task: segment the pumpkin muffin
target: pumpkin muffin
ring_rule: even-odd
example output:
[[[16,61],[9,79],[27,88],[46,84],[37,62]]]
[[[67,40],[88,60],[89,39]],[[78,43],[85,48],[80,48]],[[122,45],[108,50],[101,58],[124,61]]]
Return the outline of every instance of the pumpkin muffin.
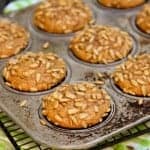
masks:
[[[67,73],[66,65],[64,61],[55,54],[53,53],[41,53],[43,52],[36,53],[28,52],[28,53],[15,57],[17,58],[10,59],[3,71],[3,76],[5,80],[7,85],[15,89],[20,91],[33,92],[42,91],[50,89],[60,83],[65,77]]]
[[[142,54],[140,55],[139,55],[134,58],[130,58],[123,64],[119,66],[113,74],[113,78],[116,85],[124,92],[128,94],[134,95],[137,96],[150,96],[150,54]]]
[[[105,6],[107,7],[114,8],[119,8],[123,9],[132,8],[140,5],[144,3],[146,1],[144,0],[98,0],[99,2],[100,3]]]
[[[36,26],[42,30],[52,33],[62,34],[74,32],[83,29],[92,19],[92,13],[88,6],[87,6],[80,0],[47,0],[38,5],[35,11],[33,21],[35,26]]]
[[[107,26],[95,25],[85,29],[76,34],[76,35],[71,41],[70,45],[70,49],[76,57],[86,62],[96,64],[106,64],[111,63],[124,58],[125,57],[130,53],[133,47],[133,43],[132,39],[129,34],[125,32],[120,30],[119,28],[111,27]]]
[[[0,19],[0,58],[6,58],[14,55],[18,53],[22,50],[27,47],[29,40],[29,34],[25,29],[25,28],[16,23],[10,21],[6,19]]]
[[[143,9],[140,11],[136,17],[136,24],[139,29],[148,34],[150,34],[150,4],[146,4],[148,5],[145,5]]]
[[[80,83],[67,84],[63,85],[56,90],[56,91],[52,93],[47,96],[43,97],[42,110],[42,114],[52,123],[61,127],[73,129],[86,128],[101,122],[103,121],[103,118],[107,116],[111,109],[111,103],[109,95],[108,95],[104,89],[102,89],[98,88],[95,84],[87,82],[78,82]]]

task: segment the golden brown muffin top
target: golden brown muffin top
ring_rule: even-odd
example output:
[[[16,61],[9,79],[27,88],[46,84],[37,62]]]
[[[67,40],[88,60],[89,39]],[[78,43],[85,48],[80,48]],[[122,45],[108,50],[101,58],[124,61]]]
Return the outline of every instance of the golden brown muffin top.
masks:
[[[39,52],[41,53],[36,53],[28,52],[28,53],[15,57],[17,58],[10,59],[10,60],[5,67],[3,71],[3,75],[6,81],[6,84],[11,87],[18,90],[23,91],[33,92],[37,91],[41,91],[49,89],[61,82],[65,77],[67,72],[66,69],[66,65],[64,61],[55,54],[53,53],[45,53]]]
[[[75,55],[81,54],[85,58],[81,58],[88,62],[93,63],[103,63],[107,64],[108,63],[113,62],[127,56],[130,51],[131,51],[133,46],[132,39],[128,33],[120,30],[119,28],[112,27],[106,26],[96,25],[89,28],[87,28],[77,34],[76,35],[71,41],[70,45],[70,49],[75,53]],[[80,56],[76,56],[78,57],[80,58]]]
[[[16,54],[24,48],[26,47],[29,41],[29,34],[23,27],[18,24],[13,22],[6,19],[0,19],[0,58],[5,58],[13,55]]]
[[[150,4],[146,4],[143,9],[139,12],[136,18],[136,22],[139,28],[143,31],[149,34],[150,34]]]
[[[130,58],[124,63],[118,67],[117,68],[115,72],[113,73],[113,77],[116,84],[125,92],[133,95],[140,96],[150,96],[150,54],[143,54],[139,55],[134,58]]]
[[[88,6],[83,3],[82,0],[47,0],[43,2],[36,8],[36,9],[34,17],[34,23],[40,28],[49,32],[57,32],[68,33],[79,30],[89,23],[91,21],[92,17],[92,13]],[[61,31],[56,31],[58,30],[56,26],[60,26],[58,27],[62,28]],[[52,27],[46,27],[50,24],[50,22]],[[53,23],[55,26],[52,26]],[[51,28],[52,28],[54,29],[52,30]]]
[[[43,101],[42,106],[43,109],[42,114],[46,116],[48,120],[59,126],[67,128],[86,128],[90,126],[94,125],[100,122],[102,122],[103,118],[108,115],[108,112],[110,112],[110,98],[104,89],[99,89],[95,84],[87,82],[80,82],[78,83],[66,84],[59,87],[56,91],[52,93],[47,96],[43,97]]]
[[[99,2],[108,7],[117,8],[125,9],[130,8],[132,8],[140,5],[144,3],[146,1],[144,0],[98,0]]]

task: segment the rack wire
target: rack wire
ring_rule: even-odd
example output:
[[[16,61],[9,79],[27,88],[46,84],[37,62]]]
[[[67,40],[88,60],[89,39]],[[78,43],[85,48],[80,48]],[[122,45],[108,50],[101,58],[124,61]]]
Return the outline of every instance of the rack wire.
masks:
[[[9,118],[4,112],[0,112],[0,125],[1,127],[5,132],[9,139],[12,143],[14,146],[16,150],[52,150],[49,148],[41,146],[35,142],[34,143],[33,139],[28,136],[23,129],[22,129]],[[148,122],[144,122],[144,123],[137,126],[122,133],[118,134],[118,135],[111,138],[98,145],[96,145],[98,146],[92,149],[94,150],[99,150],[108,146],[110,146],[122,141],[126,140],[130,138],[132,138],[145,133],[149,133],[150,131],[150,121],[146,121]]]

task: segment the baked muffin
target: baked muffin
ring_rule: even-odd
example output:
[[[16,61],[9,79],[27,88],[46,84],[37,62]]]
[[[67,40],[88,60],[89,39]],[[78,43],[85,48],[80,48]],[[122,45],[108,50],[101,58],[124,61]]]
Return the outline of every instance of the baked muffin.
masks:
[[[113,74],[113,78],[116,85],[124,92],[132,95],[139,96],[150,96],[150,54],[142,54],[135,57],[136,58],[131,58],[128,60],[123,64],[119,66]]]
[[[95,84],[86,82],[81,82],[79,83],[67,84],[63,85],[56,90],[56,91],[52,93],[47,96],[43,97],[42,110],[42,114],[47,117],[48,120],[56,125],[66,128],[74,129],[85,128],[89,127],[96,124],[100,122],[102,122],[103,118],[107,116],[111,109],[111,105],[110,98],[104,89],[99,89]]]
[[[14,59],[14,58],[9,61],[3,71],[3,76],[5,80],[7,85],[13,88],[21,91],[32,92],[42,91],[50,89],[60,83],[65,77],[67,73],[66,65],[64,61],[55,54],[48,52],[50,53],[45,53],[45,54],[41,52],[37,53],[28,52],[28,53],[18,56]]]
[[[143,10],[142,10],[137,14],[136,19],[136,25],[137,25],[139,29],[148,34],[150,34],[150,4],[148,4],[144,6]]]
[[[119,8],[123,9],[132,8],[140,5],[144,3],[146,1],[144,0],[98,0],[99,2],[100,3],[105,6],[108,7],[115,8]]]
[[[80,32],[71,40],[70,47],[71,50],[76,57],[84,61],[89,63],[100,64],[106,64],[114,62],[123,58],[127,56],[131,51],[133,47],[133,44],[132,39],[129,34],[123,31],[122,31],[118,28],[111,27],[107,26],[96,25],[94,26],[89,27],[91,28],[87,28]]]
[[[34,18],[33,21],[35,25],[36,26],[42,30],[47,31],[45,32],[56,33],[61,34],[74,32],[82,29],[83,28],[91,21],[92,17],[92,13],[90,9],[80,0],[47,0],[43,2],[38,6],[37,7],[34,14]]]
[[[16,23],[10,21],[6,19],[0,19],[0,58],[5,58],[9,57],[18,53],[22,50],[28,45],[29,39],[29,34],[25,29],[25,28]]]

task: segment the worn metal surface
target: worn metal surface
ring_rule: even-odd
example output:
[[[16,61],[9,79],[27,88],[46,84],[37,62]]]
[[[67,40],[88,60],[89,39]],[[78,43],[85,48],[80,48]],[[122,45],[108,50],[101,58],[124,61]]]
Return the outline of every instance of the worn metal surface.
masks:
[[[131,97],[123,94],[114,88],[113,83],[110,81],[109,76],[105,79],[105,83],[104,88],[107,90],[115,104],[115,113],[113,113],[113,117],[105,124],[102,127],[99,123],[95,129],[90,130],[90,128],[81,131],[71,130],[65,129],[59,130],[56,126],[52,127],[53,125],[48,126],[44,126],[40,124],[40,116],[39,114],[42,96],[46,94],[51,91],[46,91],[38,93],[29,93],[19,92],[15,90],[9,88],[5,86],[2,76],[0,76],[0,107],[31,136],[34,140],[43,145],[58,149],[86,149],[95,146],[99,143],[111,136],[116,134],[133,126],[139,123],[150,119],[150,110],[147,104],[150,102],[150,98],[145,98],[145,105],[141,106],[134,104],[138,97]],[[32,23],[32,15],[34,7],[18,13],[12,14],[9,16],[14,20],[16,20],[30,30],[31,34],[32,42],[28,50],[36,52],[41,51],[46,52],[51,51],[56,53],[65,59],[68,66],[68,76],[65,82],[72,82],[84,80],[88,80],[90,81],[97,80],[96,73],[101,72],[109,74],[114,70],[115,66],[126,60],[124,59],[121,61],[107,65],[91,65],[78,60],[71,54],[69,52],[68,48],[69,40],[74,34],[66,35],[67,36],[60,35],[46,34],[35,29]],[[92,0],[85,0],[92,8],[95,14],[97,24],[103,24],[112,26],[116,26],[128,32],[132,35],[134,43],[134,47],[131,54],[135,55],[141,52],[148,52],[150,48],[150,43],[149,36],[145,36],[134,30],[133,26],[133,17],[139,9],[140,7],[136,9],[123,10],[105,9],[101,7],[97,6],[96,1]],[[45,41],[49,41],[51,45],[49,49],[45,50],[42,47]],[[2,60],[0,63],[0,70],[4,67],[7,60]],[[27,101],[27,105],[24,107],[20,106],[21,102],[25,100]],[[24,53],[25,51],[20,52]]]

